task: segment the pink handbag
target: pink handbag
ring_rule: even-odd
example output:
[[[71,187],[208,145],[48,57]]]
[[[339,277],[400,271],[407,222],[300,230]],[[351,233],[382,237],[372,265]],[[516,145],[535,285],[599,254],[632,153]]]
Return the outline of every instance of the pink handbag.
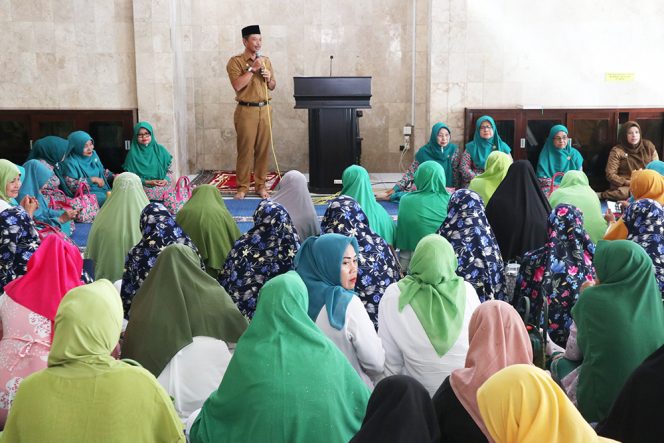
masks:
[[[85,182],[81,182],[73,198],[68,200],[73,210],[78,210],[78,213],[75,218],[75,221],[81,223],[92,223],[94,220],[99,210],[99,206],[97,196],[90,192],[90,186]]]
[[[34,221],[35,227],[39,236],[40,242],[45,238],[50,235],[55,235],[67,243],[74,246],[78,247],[73,241],[70,237],[69,237],[59,228],[40,221]]]
[[[48,199],[48,204],[49,208],[58,210],[61,209],[72,209],[70,202],[71,199],[62,191],[58,189],[51,192],[48,196],[49,200]]]
[[[175,215],[189,199],[191,196],[192,191],[189,178],[186,176],[181,176],[177,181],[174,187],[167,190],[163,195],[163,204],[168,209],[171,214]]]

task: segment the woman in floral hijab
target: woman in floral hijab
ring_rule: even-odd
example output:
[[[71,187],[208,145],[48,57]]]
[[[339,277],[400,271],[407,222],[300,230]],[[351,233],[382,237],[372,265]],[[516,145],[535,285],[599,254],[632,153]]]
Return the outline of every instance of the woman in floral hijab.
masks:
[[[253,215],[254,226],[237,240],[229,253],[223,268],[219,275],[219,281],[237,305],[241,313],[249,319],[253,318],[260,289],[271,278],[293,269],[293,260],[300,246],[299,238],[288,212],[278,203],[265,199],[260,202]]]

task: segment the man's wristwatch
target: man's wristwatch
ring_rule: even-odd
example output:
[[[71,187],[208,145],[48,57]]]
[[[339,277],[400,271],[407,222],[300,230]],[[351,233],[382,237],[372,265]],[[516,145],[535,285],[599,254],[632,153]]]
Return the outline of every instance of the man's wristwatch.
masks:
[[[253,70],[252,66],[250,66],[247,68],[247,72],[251,72],[249,73],[253,72]]]

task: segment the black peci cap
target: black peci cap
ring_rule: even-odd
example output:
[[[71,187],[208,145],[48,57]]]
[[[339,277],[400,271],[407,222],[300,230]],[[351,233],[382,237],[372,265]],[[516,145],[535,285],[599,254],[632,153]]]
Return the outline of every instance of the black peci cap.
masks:
[[[249,25],[251,26],[247,26],[242,29],[242,37],[245,38],[253,34],[261,34],[260,29],[258,25]]]

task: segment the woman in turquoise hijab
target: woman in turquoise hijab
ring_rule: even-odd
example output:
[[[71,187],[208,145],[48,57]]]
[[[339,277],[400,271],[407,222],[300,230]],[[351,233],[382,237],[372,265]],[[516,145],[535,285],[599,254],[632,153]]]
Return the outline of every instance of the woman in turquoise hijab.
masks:
[[[422,238],[429,234],[436,233],[446,217],[450,195],[445,187],[445,172],[441,165],[433,161],[427,161],[420,165],[415,175],[415,184],[418,190],[403,196],[399,206],[396,239],[396,247],[400,249],[400,261],[403,269],[407,269],[411,253]]]
[[[122,167],[125,171],[134,173],[140,178],[147,196],[149,200],[154,201],[163,200],[163,194],[170,189],[173,180],[172,163],[173,158],[166,148],[157,142],[153,129],[150,123],[142,121],[136,124],[133,130],[133,138],[131,144],[131,148]]]
[[[61,229],[65,234],[70,235],[73,231],[73,219],[77,212],[74,210],[58,210],[50,209],[46,200],[42,194],[41,190],[47,183],[53,174],[52,171],[38,160],[29,160],[24,164],[25,174],[18,196],[18,201],[22,201],[24,197],[29,196],[36,199],[39,205],[33,214],[33,219],[56,227]]]
[[[459,157],[459,164],[458,168],[459,180],[459,187],[467,187],[471,180],[476,176],[484,172],[487,158],[492,151],[500,151],[510,155],[512,149],[502,141],[497,131],[496,125],[492,117],[488,116],[482,116],[477,120],[473,140],[466,144],[464,152]]]
[[[403,196],[405,192],[412,190],[414,182],[414,176],[420,164],[430,160],[438,162],[445,169],[446,183],[446,187],[455,187],[455,180],[456,175],[452,165],[456,156],[458,148],[456,144],[450,143],[451,135],[451,131],[445,123],[439,122],[432,127],[432,129],[429,141],[418,150],[412,163],[399,182],[396,183],[393,188],[387,191],[385,197],[389,197],[391,201],[397,201]]]
[[[568,137],[568,129],[562,125],[555,125],[551,129],[540,154],[537,169],[537,176],[542,186],[550,187],[553,176],[558,173],[565,173],[571,170],[582,170],[583,158],[579,151],[571,146],[571,141]],[[554,180],[556,185],[560,183],[563,177],[560,175]]]
[[[394,245],[395,226],[391,216],[387,212],[377,201],[373,193],[370,178],[368,172],[362,167],[358,165],[351,165],[342,173],[342,181],[343,185],[340,194],[349,196],[356,200],[367,216],[369,227],[390,245]]]
[[[35,141],[29,154],[28,160],[38,160],[54,172],[47,184],[41,192],[47,197],[55,193],[60,189],[60,185],[62,181],[59,175],[60,169],[55,167],[65,158],[68,148],[68,141],[58,136],[47,136]]]
[[[62,174],[65,182],[63,187],[72,197],[82,182],[88,183],[91,193],[96,194],[100,208],[106,200],[107,194],[111,189],[111,185],[114,175],[104,167],[94,149],[94,142],[91,136],[83,131],[74,131],[68,137],[68,149],[66,157],[61,166]]]
[[[659,173],[659,174],[664,176],[664,162],[663,162],[659,160],[655,160],[647,164],[646,169],[654,170]]]

